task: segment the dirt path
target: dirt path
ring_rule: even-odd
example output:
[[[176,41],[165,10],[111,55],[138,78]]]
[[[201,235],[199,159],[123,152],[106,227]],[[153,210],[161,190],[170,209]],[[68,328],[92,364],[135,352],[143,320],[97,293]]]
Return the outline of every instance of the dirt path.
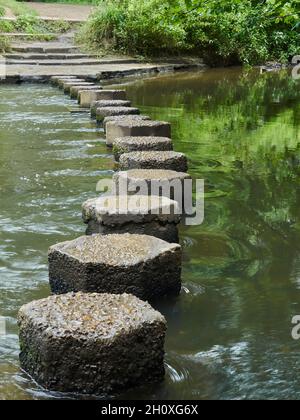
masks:
[[[33,9],[38,13],[40,17],[54,19],[71,20],[82,21],[86,21],[91,12],[94,7],[87,5],[80,5],[62,4],[36,3],[27,3],[27,6]]]

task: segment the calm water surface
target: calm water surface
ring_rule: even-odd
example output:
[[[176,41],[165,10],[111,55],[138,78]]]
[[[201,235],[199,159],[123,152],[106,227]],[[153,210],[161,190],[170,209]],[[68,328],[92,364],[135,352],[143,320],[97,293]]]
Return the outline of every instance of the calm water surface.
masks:
[[[121,398],[219,399],[300,398],[300,343],[291,339],[291,318],[300,313],[300,85],[286,73],[260,75],[256,72],[232,69],[172,75],[140,81],[126,86],[130,100],[153,118],[172,122],[175,148],[187,154],[190,160],[190,172],[196,178],[204,178],[206,183],[206,218],[203,226],[180,229],[184,250],[183,291],[178,299],[162,302],[157,306],[167,317],[169,326],[166,347],[167,376],[164,384],[142,388],[123,394]],[[75,104],[57,90],[46,85],[0,86],[0,316],[7,317],[7,337],[0,337],[0,399],[40,399],[61,397],[41,389],[20,371],[18,361],[18,342],[16,316],[19,307],[23,304],[49,295],[47,268],[47,249],[51,244],[75,238],[85,232],[80,216],[81,202],[94,196],[97,180],[113,172],[113,160],[105,145],[103,132],[85,114],[70,114],[68,107]]]

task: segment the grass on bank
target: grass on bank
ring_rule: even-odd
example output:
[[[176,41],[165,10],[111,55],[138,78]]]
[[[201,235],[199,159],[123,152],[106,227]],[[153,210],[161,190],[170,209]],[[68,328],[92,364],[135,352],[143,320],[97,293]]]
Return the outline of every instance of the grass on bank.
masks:
[[[269,60],[287,61],[294,55],[299,54],[300,35],[299,0],[144,0],[99,0],[99,6],[84,28],[80,38],[96,49],[102,49],[105,45],[106,50],[149,57],[154,56],[191,54],[204,58],[207,63],[214,65],[251,64],[259,64]]]
[[[4,8],[7,8],[11,10],[15,16],[28,15],[35,16],[38,14],[25,3],[27,2],[20,2],[13,0],[0,0],[0,9],[4,10]]]

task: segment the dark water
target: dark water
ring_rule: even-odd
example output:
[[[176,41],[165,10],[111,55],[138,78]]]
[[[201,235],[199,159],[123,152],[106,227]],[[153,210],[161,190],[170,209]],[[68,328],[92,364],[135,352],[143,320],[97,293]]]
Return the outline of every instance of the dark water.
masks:
[[[167,376],[164,383],[125,393],[121,398],[222,399],[267,398],[300,399],[300,343],[291,338],[292,317],[300,313],[300,86],[288,73],[258,75],[257,71],[243,72],[238,68],[195,73],[180,74],[141,81],[126,87],[131,100],[151,117],[172,122],[175,149],[187,153],[190,160],[190,171],[195,178],[204,178],[206,185],[206,217],[203,226],[182,228],[181,236],[185,254],[183,276],[184,287],[180,298],[159,304],[159,308],[167,317],[169,326],[166,349]],[[103,141],[103,135],[86,115],[70,114],[66,106],[73,103],[53,88],[37,86],[0,87],[0,188],[1,192],[0,223],[0,315],[8,317],[8,336],[0,339],[0,398],[26,399],[53,398],[58,396],[43,391],[19,371],[16,314],[21,304],[49,295],[47,280],[47,248],[54,243],[74,238],[85,231],[80,218],[80,203],[94,195],[97,180],[111,172],[113,164]]]

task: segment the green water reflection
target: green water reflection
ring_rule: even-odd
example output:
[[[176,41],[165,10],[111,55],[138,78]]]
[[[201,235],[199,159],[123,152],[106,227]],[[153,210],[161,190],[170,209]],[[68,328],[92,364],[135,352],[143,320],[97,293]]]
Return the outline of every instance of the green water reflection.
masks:
[[[183,291],[179,299],[159,303],[159,309],[167,316],[169,325],[167,341],[167,376],[164,384],[124,393],[121,398],[217,398],[300,398],[299,359],[300,343],[291,339],[291,318],[300,312],[300,97],[299,82],[292,79],[288,72],[259,75],[256,70],[229,69],[166,76],[140,81],[126,86],[130,100],[153,118],[172,122],[175,149],[187,153],[190,161],[190,171],[195,178],[204,178],[206,185],[206,216],[203,226],[182,227],[181,234],[184,250]],[[15,319],[17,309],[21,304],[48,294],[46,256],[48,246],[58,241],[74,238],[84,231],[80,218],[80,202],[94,195],[96,180],[113,170],[112,159],[103,142],[103,134],[85,115],[71,115],[65,107],[71,102],[54,89],[37,86],[1,87],[0,112],[0,187],[1,191],[0,224],[0,292],[1,314],[9,317],[9,337],[5,340],[0,338],[0,398],[47,398],[55,396],[39,389],[19,371],[17,359],[18,349]]]

